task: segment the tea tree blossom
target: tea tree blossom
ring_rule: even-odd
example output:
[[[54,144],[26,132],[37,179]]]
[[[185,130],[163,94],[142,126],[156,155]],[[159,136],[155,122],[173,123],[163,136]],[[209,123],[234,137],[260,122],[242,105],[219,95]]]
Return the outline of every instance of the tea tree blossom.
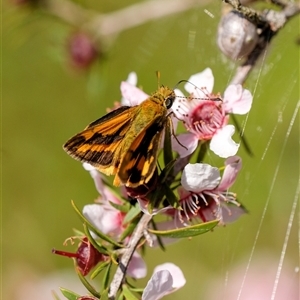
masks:
[[[229,113],[238,114],[245,114],[249,112],[252,102],[252,97],[251,93],[240,85],[231,85],[227,87],[222,98],[218,95],[214,95],[212,91],[214,79],[211,69],[207,68],[202,72],[191,76],[185,85],[185,90],[190,94],[187,100],[180,90],[176,90],[176,95],[178,96],[173,104],[172,109],[177,118],[183,121],[186,127],[189,132],[178,136],[180,143],[188,146],[185,148],[179,145],[174,138],[173,148],[183,157],[188,155],[194,151],[198,145],[198,141],[204,141],[211,140],[210,145],[210,149],[219,156],[225,158],[235,155],[240,145],[235,142],[231,138],[234,133],[235,129],[233,125],[228,125]]]
[[[234,183],[242,165],[241,159],[237,156],[226,159],[225,166],[222,178],[221,178],[219,169],[206,164],[199,163],[185,165],[181,179],[181,186],[178,190],[179,196],[179,202],[183,210],[169,209],[166,214],[173,215],[176,224],[181,223],[185,224],[195,218],[199,218],[204,222],[210,221],[216,219],[220,219],[221,224],[233,221],[245,212],[245,211],[236,200],[236,194],[227,191]]]

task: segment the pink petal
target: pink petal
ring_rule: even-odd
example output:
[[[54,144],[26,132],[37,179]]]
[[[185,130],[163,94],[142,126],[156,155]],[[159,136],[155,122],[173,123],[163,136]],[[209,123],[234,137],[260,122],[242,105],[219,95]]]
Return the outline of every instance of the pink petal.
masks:
[[[122,101],[122,105],[125,105],[134,106],[139,104],[145,100],[149,97],[148,95],[138,88],[128,83],[123,81],[121,84],[121,92],[123,97]]]
[[[238,218],[246,213],[246,211],[242,206],[238,206],[234,204],[228,203],[222,203],[222,208],[221,206],[222,212],[222,219],[220,225],[224,224],[228,224],[237,220]]]
[[[197,164],[187,164],[184,169],[182,174],[181,183],[185,190],[193,192],[198,193],[204,190],[211,190],[215,188],[219,183],[221,179],[219,169],[206,164],[195,163]]]
[[[224,191],[228,189],[232,186],[235,181],[238,174],[242,166],[242,159],[238,156],[232,156],[234,157],[229,157],[225,162],[225,167],[221,181],[219,185],[215,190]]]
[[[196,136],[194,134],[190,133],[182,133],[184,134],[179,134],[176,138],[172,137],[172,149],[177,152],[180,156],[181,158],[185,157],[194,152],[198,145],[198,140]],[[179,144],[178,142],[179,140]]]
[[[249,90],[245,89],[240,85],[231,85],[226,88],[224,95],[223,104],[223,106],[224,110],[228,113],[240,114],[241,115],[245,114],[249,112],[251,108],[253,98],[251,93]]]
[[[239,144],[235,143],[231,138],[234,133],[235,129],[233,125],[227,125],[222,128],[218,130],[212,138],[210,144],[210,150],[211,150],[217,155],[223,158],[228,158],[226,157],[232,156],[236,154],[239,148]]]
[[[148,282],[146,286],[142,296],[142,300],[156,300],[160,299],[169,292],[172,291],[172,287],[173,281],[172,276],[169,271],[165,270],[163,270],[153,274],[151,278]]]
[[[201,213],[203,217],[204,217],[206,222],[218,219],[220,219],[219,225],[222,225],[230,223],[235,221],[242,215],[246,213],[246,210],[241,206],[236,205],[231,203],[221,202],[220,206],[218,204],[214,202],[215,203],[211,203],[209,207],[207,207],[201,208]]]
[[[179,267],[172,263],[166,263],[156,266],[153,273],[164,270],[168,270],[171,274],[173,279],[173,283],[172,285],[173,289],[178,289],[184,286],[186,282],[186,280],[183,273]]]
[[[121,226],[122,220],[120,219],[120,215],[119,211],[113,208],[112,206],[96,204],[92,204],[88,205],[85,205],[83,209],[83,214],[94,226],[105,234],[112,233],[117,233],[121,231],[122,230]]]
[[[214,83],[214,77],[210,68],[206,68],[205,70],[199,73],[195,74],[190,77],[188,81],[192,83],[193,84],[187,83],[186,83],[184,87],[187,92],[195,94],[198,97],[202,97],[204,96],[202,92],[198,89],[205,88],[209,94],[210,93],[211,93],[213,89]]]
[[[134,252],[132,257],[130,261],[128,266],[127,273],[130,277],[137,279],[143,278],[146,276],[147,272],[147,267],[144,261],[138,252]]]

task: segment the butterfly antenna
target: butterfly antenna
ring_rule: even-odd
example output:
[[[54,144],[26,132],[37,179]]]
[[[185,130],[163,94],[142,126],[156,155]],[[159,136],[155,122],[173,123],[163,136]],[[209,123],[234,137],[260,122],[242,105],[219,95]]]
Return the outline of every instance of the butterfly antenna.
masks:
[[[196,88],[198,88],[196,85],[187,80],[180,80],[174,87],[173,89],[176,89],[177,88],[179,84],[184,83],[182,82],[188,83],[192,85]]]
[[[156,75],[158,84],[158,88],[160,88],[160,79],[161,75],[160,71],[156,71]]]
[[[221,97],[217,97],[219,96],[212,98],[207,94],[204,93],[205,96],[206,94],[207,98],[196,98],[194,99],[204,100],[208,99],[214,101],[219,101],[223,102],[222,101]],[[187,80],[180,80],[175,86],[173,89],[175,90],[178,86],[179,84],[184,83],[188,83],[194,86],[196,88],[194,89],[198,89],[200,88],[196,86],[196,85],[191,82]],[[203,89],[200,89],[202,91],[203,93]]]

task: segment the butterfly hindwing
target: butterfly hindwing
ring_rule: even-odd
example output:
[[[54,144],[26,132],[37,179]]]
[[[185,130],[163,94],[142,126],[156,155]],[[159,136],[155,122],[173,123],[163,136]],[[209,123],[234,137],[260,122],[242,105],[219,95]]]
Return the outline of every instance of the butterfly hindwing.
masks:
[[[129,149],[126,152],[123,157],[117,172],[116,181],[120,180],[124,184],[128,186],[135,187],[147,183],[150,179],[153,174],[156,167],[158,153],[163,130],[166,120],[164,116],[160,116],[152,120],[148,125],[134,140],[131,144]]]

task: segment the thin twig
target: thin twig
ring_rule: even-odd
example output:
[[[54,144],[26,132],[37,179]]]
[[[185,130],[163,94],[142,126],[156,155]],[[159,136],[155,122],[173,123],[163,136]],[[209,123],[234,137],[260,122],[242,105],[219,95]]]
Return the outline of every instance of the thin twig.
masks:
[[[119,265],[116,272],[110,285],[109,294],[109,299],[113,300],[115,299],[119,289],[125,276],[128,265],[133,254],[137,247],[139,242],[143,235],[145,230],[147,229],[148,224],[152,218],[152,216],[147,214],[144,214],[140,220],[132,235],[131,239],[130,239],[128,248],[126,250],[122,256],[119,262]]]

